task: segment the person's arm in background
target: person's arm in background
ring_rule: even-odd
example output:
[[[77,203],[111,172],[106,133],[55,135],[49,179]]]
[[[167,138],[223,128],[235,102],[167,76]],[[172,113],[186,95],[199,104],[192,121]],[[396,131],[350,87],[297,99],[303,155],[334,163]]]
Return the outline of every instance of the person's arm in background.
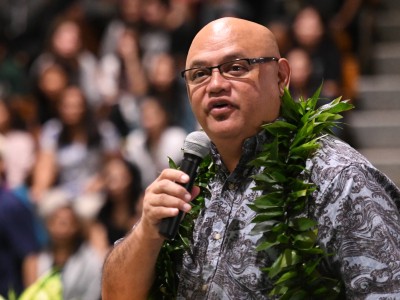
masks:
[[[39,140],[39,148],[35,165],[33,166],[32,175],[31,196],[34,201],[40,201],[43,193],[55,183],[58,175],[57,152],[57,142],[61,129],[61,123],[57,120],[53,119],[44,124],[41,130]]]
[[[147,77],[144,69],[142,63],[139,53],[139,44],[138,37],[137,33],[131,30],[126,30],[121,37],[118,43],[118,50],[123,62],[125,68],[125,74],[128,85],[129,90],[133,95],[138,96],[142,96],[146,94],[148,90],[148,86]]]
[[[22,269],[22,275],[23,283],[25,288],[29,287],[32,284],[38,279],[38,256],[35,252],[35,254],[31,254],[26,257],[23,262]]]
[[[57,178],[58,170],[56,162],[56,155],[53,151],[49,150],[41,150],[38,154],[38,158],[33,170],[32,184],[31,191],[32,197],[34,201],[40,201],[41,197],[42,197],[44,192],[51,187]]]
[[[159,234],[159,224],[162,219],[167,217],[176,216],[180,210],[187,212],[190,210],[190,205],[186,203],[199,193],[199,188],[194,188],[191,196],[179,183],[188,183],[189,177],[181,171],[172,169],[166,169],[160,175],[146,190],[144,198],[142,218],[128,235],[120,242],[115,246],[106,259],[103,270],[102,291],[102,299],[105,300],[111,299],[115,300],[120,299],[147,299],[147,298],[155,277],[155,266],[159,252],[164,241],[164,237]]]

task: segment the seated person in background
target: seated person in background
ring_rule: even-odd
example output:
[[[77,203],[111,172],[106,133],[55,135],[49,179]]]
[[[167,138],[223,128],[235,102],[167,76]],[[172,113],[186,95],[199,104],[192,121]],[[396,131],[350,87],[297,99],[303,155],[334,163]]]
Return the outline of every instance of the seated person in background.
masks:
[[[107,158],[119,155],[120,145],[120,138],[114,126],[109,122],[95,119],[81,90],[76,86],[68,86],[62,93],[58,107],[59,117],[51,119],[44,124],[41,132],[38,158],[33,172],[32,193],[34,200],[40,200],[43,193],[51,187],[58,186],[69,192],[73,196],[77,196],[83,193],[97,191],[97,175],[101,169],[101,165]]]
[[[140,219],[142,207],[142,188],[140,171],[135,165],[120,157],[116,157],[108,161],[104,166],[102,173],[102,179],[104,183],[102,190],[105,201],[97,216],[97,220],[92,228],[94,230],[90,236],[107,236],[108,243],[107,248],[115,243],[119,239],[125,236],[136,222]]]
[[[98,62],[97,58],[88,48],[87,42],[89,38],[83,36],[83,24],[76,19],[61,15],[56,17],[49,27],[48,37],[45,42],[46,46],[33,61],[30,67],[29,71],[33,82],[37,82],[41,72],[54,64],[59,65],[66,74],[68,81],[77,84],[87,99],[91,107],[96,107],[101,100],[96,80],[95,81],[98,69]]]
[[[198,126],[196,119],[195,119],[189,103],[186,92],[186,88],[182,79],[177,77],[176,75],[178,71],[176,65],[177,63],[174,57],[171,53],[163,52],[153,56],[147,69],[147,75],[149,83],[149,89],[148,94],[161,100],[172,124],[181,127],[188,132],[195,130]]]
[[[311,77],[313,69],[311,59],[307,51],[299,47],[300,48],[293,48],[288,52],[286,57],[291,67],[291,78],[290,85],[289,89],[292,96],[295,99],[302,97],[306,99],[312,96],[315,91],[322,82],[314,82]]]
[[[138,166],[143,180],[143,187],[146,187],[158,176],[159,172],[168,167],[168,157],[172,158],[178,164],[183,155],[181,149],[184,139],[186,138],[187,132],[180,127],[171,125],[169,116],[161,100],[155,97],[149,96],[144,99],[140,106],[141,110],[141,128],[134,130],[128,134],[123,151],[125,158]]]
[[[8,299],[8,293],[14,293],[18,295],[23,291],[22,270],[23,260],[30,254],[34,253],[39,250],[39,247],[34,230],[34,217],[30,208],[17,198],[5,187],[3,182],[0,182],[0,295]],[[2,164],[0,158],[0,170]]]
[[[3,184],[12,189],[23,184],[31,172],[34,164],[36,153],[36,146],[34,136],[27,131],[17,112],[13,110],[11,103],[12,100],[7,97],[0,94],[0,145],[5,177],[5,181]]]
[[[292,29],[295,47],[300,47],[307,51],[312,63],[312,72],[310,75],[312,82],[324,82],[323,88],[321,92],[321,97],[334,98],[340,96],[342,91],[342,67],[341,63],[342,59],[341,54],[337,45],[327,29],[318,10],[314,7],[310,5],[304,7],[298,11],[294,18],[292,25]]]
[[[24,265],[24,283],[27,288],[38,280],[42,276],[53,270],[61,275],[61,283],[63,299],[75,299],[96,300],[100,299],[100,289],[101,269],[104,257],[104,254],[91,244],[83,221],[81,209],[79,207],[79,201],[71,201],[68,194],[59,189],[55,189],[47,192],[41,200],[39,206],[39,214],[44,220],[49,236],[49,245],[36,254],[29,255],[25,260]]]
[[[57,106],[62,92],[68,85],[68,80],[69,80],[67,72],[60,63],[51,63],[42,67],[39,71],[32,85],[33,92],[32,92],[36,102],[37,112],[37,120],[40,125],[42,125],[47,121],[53,118],[57,117]]]
[[[116,43],[117,47],[115,52],[109,53],[101,57],[98,80],[99,81],[98,88],[102,97],[101,107],[99,112],[110,119],[116,126],[123,137],[132,129],[136,128],[139,122],[139,113],[138,103],[141,97],[147,93],[148,86],[147,77],[142,64],[138,30],[133,28],[124,27]]]

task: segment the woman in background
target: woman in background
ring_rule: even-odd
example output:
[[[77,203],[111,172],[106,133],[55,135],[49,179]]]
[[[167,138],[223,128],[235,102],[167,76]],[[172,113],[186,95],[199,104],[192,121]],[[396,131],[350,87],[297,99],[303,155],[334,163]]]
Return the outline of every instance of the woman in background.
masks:
[[[96,300],[100,299],[100,292],[101,270],[104,259],[104,253],[91,244],[87,234],[84,219],[79,208],[78,202],[71,201],[70,196],[62,190],[54,189],[45,194],[38,206],[40,215],[43,219],[49,235],[49,241],[48,245],[36,254],[29,255],[25,260],[23,267],[24,283],[27,288],[26,294],[22,294],[22,299],[31,299],[36,296],[41,292],[47,292],[46,282],[39,281],[50,273],[59,275],[57,284],[62,295],[59,299],[73,299]],[[38,281],[39,285],[35,285]]]
[[[102,163],[108,158],[119,154],[120,146],[120,138],[114,126],[109,122],[95,120],[82,91],[78,86],[69,86],[62,93],[58,107],[59,118],[52,119],[44,124],[41,132],[38,159],[34,169],[33,176],[32,195],[37,201],[45,191],[51,187],[58,186],[62,188],[73,196],[77,196],[83,193],[96,192],[98,176]]]
[[[97,221],[92,228],[96,230],[90,235],[94,237],[99,236],[107,236],[108,246],[112,246],[116,241],[124,236],[141,217],[142,194],[141,177],[139,169],[135,165],[120,157],[109,160],[105,165],[102,174],[102,178],[104,182],[103,190],[105,198],[105,202],[97,217]]]
[[[89,50],[85,43],[88,39],[86,36],[85,40],[82,35],[82,24],[77,20],[71,17],[60,17],[55,19],[55,21],[50,29],[47,42],[47,46],[33,62],[30,71],[32,79],[35,82],[40,74],[51,65],[56,64],[60,65],[67,74],[68,81],[80,87],[83,93],[92,107],[95,107],[101,100],[99,95],[97,83],[98,65],[98,61],[95,55]]]
[[[178,165],[182,158],[182,153],[181,149],[187,134],[185,130],[178,126],[172,126],[168,113],[162,102],[158,97],[147,96],[141,104],[141,128],[131,131],[127,136],[123,151],[126,158],[139,167],[143,181],[143,188],[153,181],[161,171],[169,166],[168,158],[172,158]]]

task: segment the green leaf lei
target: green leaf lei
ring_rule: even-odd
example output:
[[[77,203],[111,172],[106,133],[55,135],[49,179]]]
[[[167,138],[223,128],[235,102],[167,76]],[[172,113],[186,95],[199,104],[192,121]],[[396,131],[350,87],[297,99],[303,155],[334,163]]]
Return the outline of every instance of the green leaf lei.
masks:
[[[149,299],[159,300],[161,299],[170,300],[176,298],[179,280],[178,277],[178,268],[177,264],[181,262],[181,259],[184,252],[189,249],[194,223],[199,213],[204,206],[205,198],[209,195],[208,184],[215,175],[213,162],[210,155],[209,155],[204,158],[199,167],[196,179],[194,184],[201,188],[201,194],[191,201],[192,208],[189,213],[187,213],[180,224],[178,233],[174,240],[166,240],[161,248],[156,265],[156,278]],[[174,162],[170,158],[169,163],[171,168],[178,168]]]
[[[250,164],[263,170],[252,178],[256,181],[255,189],[263,192],[250,206],[256,213],[256,217],[251,221],[255,224],[253,234],[262,234],[261,243],[257,246],[257,251],[273,250],[277,255],[272,266],[260,269],[266,273],[274,285],[269,295],[274,298],[285,299],[337,299],[341,292],[341,280],[326,277],[318,266],[328,255],[317,243],[317,222],[305,215],[310,197],[317,187],[307,180],[309,174],[305,168],[306,161],[319,147],[318,141],[324,134],[333,133],[333,128],[338,127],[338,121],[342,118],[341,113],[354,107],[347,101],[342,101],[340,97],[322,106],[317,107],[322,84],[311,98],[294,100],[286,88],[281,103],[281,119],[262,126],[273,138],[272,142],[265,144],[263,150]],[[195,219],[204,205],[204,200],[208,193],[207,184],[214,175],[214,166],[210,156],[207,156],[200,165],[196,183],[203,190],[192,203],[193,208],[182,221],[177,237],[172,241],[165,241],[159,255],[156,266],[156,278],[150,299],[175,299],[179,281],[176,262],[180,262],[184,252],[188,249]],[[171,167],[177,168],[174,162],[170,161]]]

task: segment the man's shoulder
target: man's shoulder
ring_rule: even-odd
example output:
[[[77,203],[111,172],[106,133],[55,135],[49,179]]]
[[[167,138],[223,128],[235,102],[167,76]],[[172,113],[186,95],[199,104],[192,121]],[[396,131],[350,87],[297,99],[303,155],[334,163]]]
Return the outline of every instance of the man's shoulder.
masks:
[[[340,139],[332,135],[325,135],[319,139],[320,146],[311,158],[314,163],[321,165],[333,166],[333,165],[346,167],[350,165],[355,164],[371,165],[367,158],[347,143]]]
[[[347,143],[336,137],[331,135],[327,135],[320,138],[319,142],[320,146],[318,149],[307,162],[306,167],[310,172],[312,181],[318,184],[327,183],[335,178],[340,173],[352,166],[358,168],[363,168],[374,169],[373,165],[358,151]]]
[[[2,187],[0,187],[0,205],[1,211],[12,211],[19,212],[24,205],[23,204],[15,194],[6,188]]]

